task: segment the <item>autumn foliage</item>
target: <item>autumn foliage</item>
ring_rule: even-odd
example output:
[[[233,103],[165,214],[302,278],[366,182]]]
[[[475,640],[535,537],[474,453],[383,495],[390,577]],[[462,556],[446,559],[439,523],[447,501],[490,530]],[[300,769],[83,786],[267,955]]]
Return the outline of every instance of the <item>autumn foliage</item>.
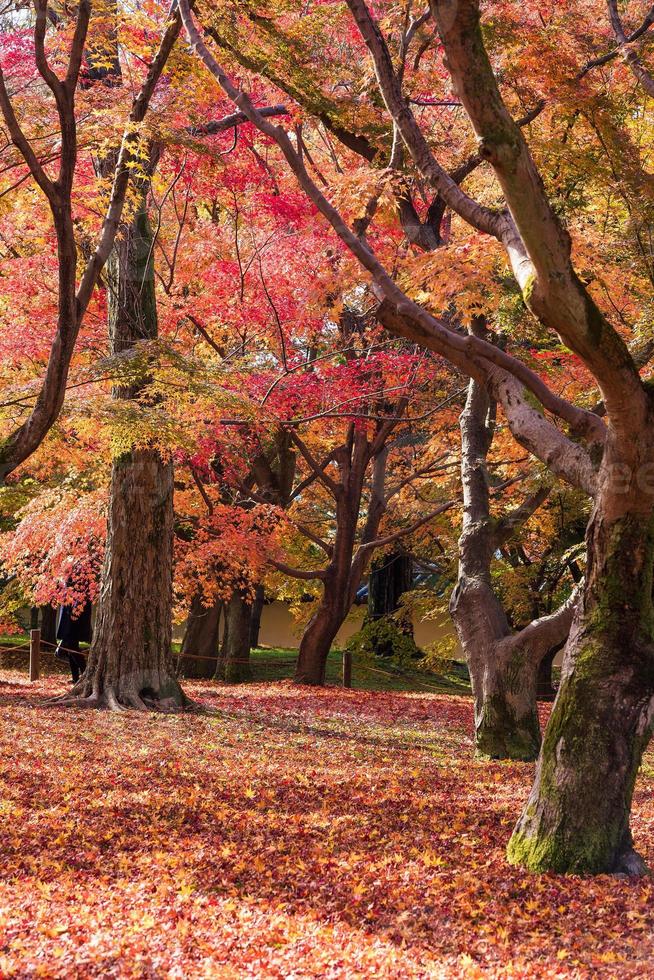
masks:
[[[51,618],[54,607],[96,605],[95,632],[83,677],[68,691],[59,675],[30,685],[18,670],[0,672],[0,977],[641,977],[651,973],[653,911],[645,862],[654,860],[651,735],[654,727],[654,387],[654,205],[651,44],[654,12],[635,0],[432,0],[420,11],[411,0],[231,0],[118,5],[112,1],[6,3],[0,22],[0,622],[11,635]],[[422,672],[426,691],[464,655],[473,697],[323,689],[339,630],[386,560],[405,563],[401,597],[369,617],[349,648],[379,666],[385,637],[401,638],[384,667]],[[225,686],[248,679],[263,603],[287,605],[299,629],[294,682]],[[414,619],[454,622],[450,640],[420,651],[410,636]],[[556,656],[564,659],[554,708],[544,707]],[[172,624],[186,631],[178,658]]]
[[[654,923],[651,882],[533,876],[506,867],[503,850],[531,780],[531,765],[473,762],[470,742],[471,702],[467,699],[437,695],[302,690],[284,684],[233,689],[189,684],[190,692],[213,710],[209,716],[143,717],[71,712],[42,706],[43,697],[63,689],[56,678],[30,687],[20,675],[4,672],[0,681],[0,773],[3,817],[0,834],[4,868],[0,888],[0,971],[4,977],[300,977],[625,978],[648,976]],[[636,799],[634,824],[650,859],[653,821],[650,753]]]

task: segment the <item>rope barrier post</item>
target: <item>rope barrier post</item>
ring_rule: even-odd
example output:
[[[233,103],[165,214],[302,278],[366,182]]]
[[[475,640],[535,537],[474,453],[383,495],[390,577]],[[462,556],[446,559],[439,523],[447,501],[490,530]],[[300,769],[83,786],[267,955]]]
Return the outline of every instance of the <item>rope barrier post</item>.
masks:
[[[29,675],[30,683],[39,680],[40,676],[41,635],[40,629],[30,629],[30,636],[29,671]]]
[[[348,650],[343,650],[343,688],[352,688],[352,652]]]

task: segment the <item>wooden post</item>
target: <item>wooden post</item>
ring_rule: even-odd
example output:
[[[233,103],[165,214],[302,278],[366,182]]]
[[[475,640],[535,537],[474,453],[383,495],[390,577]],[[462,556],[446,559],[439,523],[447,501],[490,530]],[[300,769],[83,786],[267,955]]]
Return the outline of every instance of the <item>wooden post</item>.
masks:
[[[351,651],[345,650],[343,652],[343,688],[352,688],[352,655]]]
[[[31,629],[30,634],[29,678],[31,683],[40,679],[40,658],[41,648],[40,643],[41,633],[40,629]]]

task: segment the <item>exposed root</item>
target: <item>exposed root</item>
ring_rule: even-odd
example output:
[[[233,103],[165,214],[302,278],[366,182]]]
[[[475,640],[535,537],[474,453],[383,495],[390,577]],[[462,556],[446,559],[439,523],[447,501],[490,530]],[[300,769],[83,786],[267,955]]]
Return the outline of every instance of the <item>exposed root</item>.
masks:
[[[47,706],[86,708],[98,708],[103,707],[98,698],[92,695],[88,696],[74,695],[71,691],[66,694],[58,696],[47,700],[43,703]]]
[[[150,688],[139,691],[129,686],[119,689],[113,685],[95,686],[82,678],[69,692],[46,701],[45,705],[58,707],[103,709],[115,712],[123,712],[131,710],[142,712],[177,713],[193,712],[198,713],[204,712],[204,708],[187,697],[178,685],[173,696],[168,695],[159,697],[156,691]]]

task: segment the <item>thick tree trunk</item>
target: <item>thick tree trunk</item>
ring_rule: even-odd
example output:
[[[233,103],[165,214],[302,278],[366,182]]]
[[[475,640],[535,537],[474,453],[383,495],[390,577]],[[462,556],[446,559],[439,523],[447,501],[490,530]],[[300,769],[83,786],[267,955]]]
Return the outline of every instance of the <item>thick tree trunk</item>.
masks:
[[[259,584],[256,588],[254,602],[252,606],[251,613],[250,640],[250,649],[256,649],[259,645],[259,641],[262,615],[265,602],[265,590],[263,585]]]
[[[252,605],[248,598],[242,597],[239,593],[235,593],[227,605],[225,617],[226,631],[224,646],[215,676],[229,683],[238,683],[250,680],[252,676],[250,664],[250,640]]]
[[[175,676],[171,647],[173,488],[173,470],[171,462],[164,463],[156,450],[139,449],[125,454],[115,461],[112,471],[107,547],[98,615],[88,667],[72,693],[92,703],[112,708],[157,706],[163,708],[186,705],[186,700]]]
[[[175,674],[172,649],[173,486],[173,466],[154,449],[140,448],[125,452],[112,463],[107,543],[99,606],[91,652],[85,672],[67,700],[115,709],[157,707],[167,710],[188,705]],[[141,206],[130,224],[122,227],[107,267],[110,348],[114,355],[126,352],[140,341],[156,338],[158,330],[153,261],[153,239],[146,208],[147,181],[143,180]],[[114,389],[114,397],[123,400],[135,399],[141,389],[139,384]]]
[[[317,686],[324,686],[325,680],[327,659],[333,643],[343,621],[344,617],[336,607],[324,600],[307,625],[301,640],[294,678],[295,683]]]
[[[178,675],[188,678],[209,679],[214,676],[218,660],[219,631],[222,608],[222,602],[216,602],[207,608],[203,603],[201,594],[193,597],[178,663]]]
[[[531,870],[584,873],[617,872],[640,875],[644,870],[643,862],[633,849],[629,820],[634,785],[643,752],[651,736],[654,707],[654,663],[652,589],[652,569],[654,549],[654,520],[651,515],[633,514],[610,521],[605,515],[610,501],[599,501],[588,534],[588,566],[583,608],[579,608],[566,650],[562,681],[543,744],[532,792],[508,846],[509,860]]]

